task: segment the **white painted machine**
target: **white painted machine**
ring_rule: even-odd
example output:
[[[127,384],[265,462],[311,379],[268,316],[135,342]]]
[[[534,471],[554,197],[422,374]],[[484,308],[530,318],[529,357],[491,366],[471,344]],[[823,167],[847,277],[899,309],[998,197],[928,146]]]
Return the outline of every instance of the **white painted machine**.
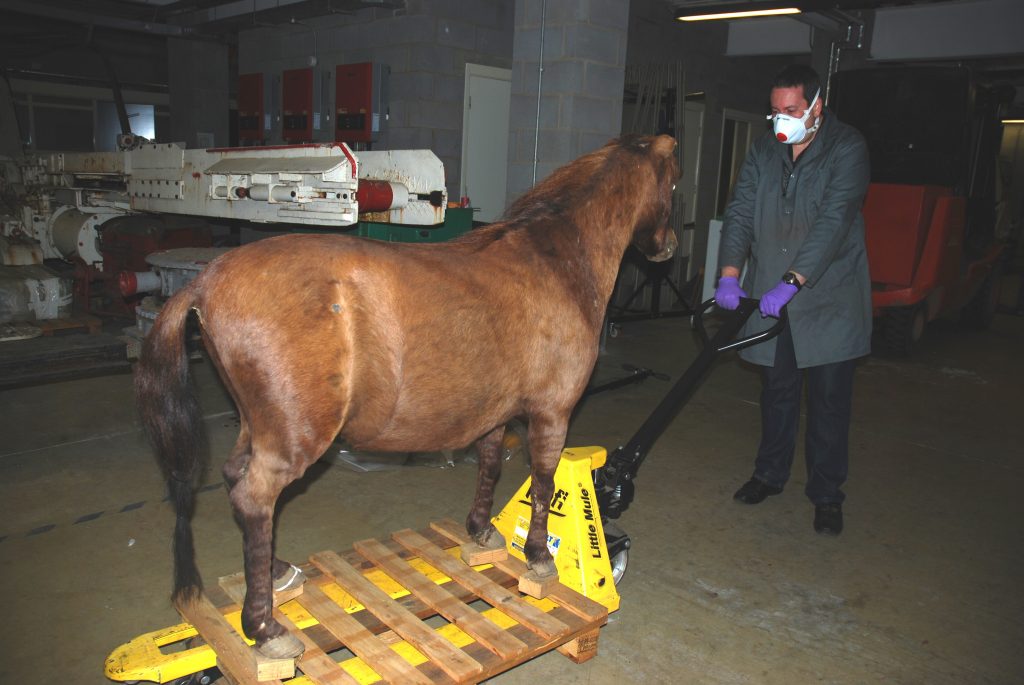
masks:
[[[444,224],[447,204],[443,163],[429,150],[354,152],[343,143],[187,150],[176,144],[131,140],[121,152],[57,153],[24,161],[0,160],[0,195],[7,209],[0,209],[0,270],[18,265],[43,269],[43,259],[59,259],[74,265],[74,295],[88,301],[95,282],[111,291],[120,272],[146,279],[141,260],[149,253],[170,248],[203,247],[210,242],[190,242],[187,236],[162,240],[140,237],[143,232],[162,235],[173,214],[204,227],[206,218],[262,223],[346,229],[360,221],[425,226]],[[65,309],[29,307],[24,292],[35,292],[38,288],[10,271],[0,283],[0,322],[57,317]],[[60,292],[71,293],[71,276],[63,275]],[[148,287],[123,289],[122,295],[146,292]]]
[[[442,162],[429,150],[360,152],[358,157],[343,143],[254,148],[220,148],[189,151],[173,143],[149,143],[118,153],[56,153],[19,166],[20,178],[11,179],[11,164],[5,166],[8,187],[21,186],[20,215],[0,216],[0,235],[12,243],[17,238],[30,238],[40,245],[43,258],[77,259],[102,271],[103,258],[97,246],[98,231],[109,219],[144,212],[242,220],[250,222],[345,227],[363,219],[397,224],[434,225],[443,223],[447,201]]]

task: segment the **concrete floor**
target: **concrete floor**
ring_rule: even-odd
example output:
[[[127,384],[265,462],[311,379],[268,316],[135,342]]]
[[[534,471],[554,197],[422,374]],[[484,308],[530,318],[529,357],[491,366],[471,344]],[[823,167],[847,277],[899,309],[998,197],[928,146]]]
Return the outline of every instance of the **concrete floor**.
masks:
[[[803,495],[802,452],[787,492],[753,508],[735,504],[730,495],[749,475],[759,430],[758,375],[731,356],[724,359],[652,451],[640,475],[636,502],[619,522],[634,538],[629,569],[619,588],[623,605],[601,632],[598,658],[579,666],[552,652],[492,680],[503,685],[557,683],[1008,683],[1024,681],[1024,595],[1021,591],[1024,454],[1024,318],[1000,314],[989,332],[975,333],[943,320],[930,325],[921,351],[910,359],[871,357],[860,365],[857,376],[845,532],[836,540],[812,532],[812,507]],[[0,392],[0,580],[7,616],[0,624],[0,682],[101,684],[104,657],[121,642],[179,621],[169,604],[171,515],[158,471],[135,422],[129,376],[114,376]],[[295,559],[447,516],[463,519],[476,477],[471,463],[442,468],[421,466],[359,474],[340,466],[315,466],[283,506],[279,524],[279,553]],[[678,376],[696,355],[693,334],[682,318],[628,324],[600,359],[599,377],[616,378],[624,361]],[[616,446],[628,438],[669,386],[655,379],[586,400],[572,426],[569,444]],[[222,488],[200,493],[195,526],[200,567],[208,581],[240,569],[240,538]],[[207,364],[196,364],[213,457],[207,483],[219,482],[219,467],[235,438],[237,423]],[[498,501],[506,500],[528,473],[519,459],[508,462]]]

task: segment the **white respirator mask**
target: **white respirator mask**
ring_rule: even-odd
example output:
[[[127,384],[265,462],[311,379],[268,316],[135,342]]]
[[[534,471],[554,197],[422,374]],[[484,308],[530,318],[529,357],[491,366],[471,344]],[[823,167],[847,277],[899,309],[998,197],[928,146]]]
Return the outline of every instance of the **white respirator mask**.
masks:
[[[806,129],[806,123],[818,99],[820,92],[820,87],[816,94],[802,117],[798,118],[781,113],[767,115],[767,119],[772,120],[776,137],[779,141],[788,144],[798,144],[806,140],[807,136],[815,132],[820,127],[820,117],[815,119],[814,127]]]

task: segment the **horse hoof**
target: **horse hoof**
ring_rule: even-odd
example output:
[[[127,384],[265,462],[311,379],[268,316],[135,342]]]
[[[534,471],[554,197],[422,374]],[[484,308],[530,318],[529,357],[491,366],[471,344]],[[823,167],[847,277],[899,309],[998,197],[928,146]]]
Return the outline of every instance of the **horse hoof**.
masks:
[[[559,576],[553,560],[548,560],[526,564],[528,568],[527,572],[519,577],[518,587],[519,591],[537,599],[543,599],[553,592],[559,583]]]
[[[300,568],[294,564],[290,564],[290,568],[280,579],[274,579],[273,592],[281,592],[298,587],[304,584],[306,577]]]
[[[547,560],[532,562],[527,561],[527,567],[537,579],[546,579],[552,576],[557,577],[558,573],[555,563],[553,559],[545,559]]]
[[[492,525],[486,529],[477,534],[472,537],[473,541],[480,547],[485,550],[497,550],[506,548],[506,541],[502,534]]]
[[[291,659],[296,658],[302,655],[305,648],[302,642],[297,638],[289,633],[285,633],[257,645],[256,649],[260,655],[272,659]]]

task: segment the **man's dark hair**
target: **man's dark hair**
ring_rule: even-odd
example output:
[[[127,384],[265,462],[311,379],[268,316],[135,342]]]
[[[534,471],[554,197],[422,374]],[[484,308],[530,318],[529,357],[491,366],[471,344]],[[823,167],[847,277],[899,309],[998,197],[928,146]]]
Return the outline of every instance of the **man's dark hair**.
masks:
[[[779,71],[773,80],[772,88],[790,88],[799,86],[803,88],[804,98],[809,104],[820,88],[820,79],[816,71],[811,67],[800,64],[792,64]]]

